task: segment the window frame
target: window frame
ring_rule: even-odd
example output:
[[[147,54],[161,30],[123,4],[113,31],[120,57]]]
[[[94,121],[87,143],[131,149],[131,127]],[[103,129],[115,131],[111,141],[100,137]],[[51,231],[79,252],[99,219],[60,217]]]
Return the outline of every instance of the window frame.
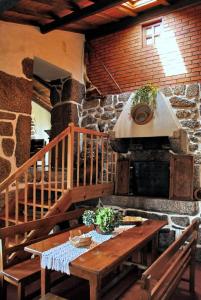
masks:
[[[143,48],[150,47],[155,47],[156,45],[155,39],[161,36],[163,25],[163,21],[161,17],[160,19],[152,20],[151,22],[147,22],[142,24],[142,46]],[[160,32],[156,34],[155,33],[155,28],[159,26],[160,28]],[[150,29],[148,28],[152,29],[152,33],[148,35],[146,33],[147,29]],[[151,44],[147,44],[147,41],[149,38],[152,39],[152,43]]]

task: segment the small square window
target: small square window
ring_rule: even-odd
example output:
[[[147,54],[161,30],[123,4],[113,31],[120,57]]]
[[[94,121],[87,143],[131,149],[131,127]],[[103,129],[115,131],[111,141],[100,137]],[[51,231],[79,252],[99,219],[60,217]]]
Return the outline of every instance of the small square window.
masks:
[[[162,23],[161,20],[148,25],[144,25],[142,28],[143,36],[143,46],[151,46],[156,44],[159,40],[160,39]]]

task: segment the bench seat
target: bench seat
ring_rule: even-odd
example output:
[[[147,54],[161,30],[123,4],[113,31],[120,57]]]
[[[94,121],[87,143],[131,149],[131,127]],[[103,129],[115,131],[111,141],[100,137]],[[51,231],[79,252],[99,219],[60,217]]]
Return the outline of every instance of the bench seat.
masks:
[[[13,281],[16,281],[16,283],[21,282],[25,280],[27,280],[35,275],[39,278],[41,269],[40,265],[40,261],[39,257],[37,257],[33,259],[29,259],[12,266],[8,268],[3,270],[2,272],[4,276]]]

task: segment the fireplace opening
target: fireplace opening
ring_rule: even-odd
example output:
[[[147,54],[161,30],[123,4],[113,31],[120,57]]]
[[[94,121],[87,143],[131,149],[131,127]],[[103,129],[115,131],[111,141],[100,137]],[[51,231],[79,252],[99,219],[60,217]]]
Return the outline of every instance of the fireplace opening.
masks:
[[[131,161],[130,171],[129,194],[132,195],[139,196],[162,197],[169,197],[169,161]]]
[[[124,178],[121,179],[125,181],[125,178],[128,177],[128,185],[127,194],[124,186],[121,192],[121,187],[117,187],[120,189],[120,193],[124,194],[137,196],[156,197],[160,197],[169,198],[170,172],[170,156],[169,151],[171,148],[170,142],[168,137],[150,137],[148,138],[130,138],[130,139],[126,144],[128,148],[128,152],[121,159],[121,154],[119,161],[120,166],[119,173],[124,174]],[[121,143],[124,143],[124,139],[118,139],[118,148],[121,149]],[[120,179],[119,185],[121,185],[121,181]]]

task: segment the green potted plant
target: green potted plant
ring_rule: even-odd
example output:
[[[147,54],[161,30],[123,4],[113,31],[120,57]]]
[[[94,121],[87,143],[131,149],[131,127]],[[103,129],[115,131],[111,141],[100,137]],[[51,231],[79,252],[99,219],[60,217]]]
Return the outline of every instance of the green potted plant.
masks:
[[[86,210],[83,215],[83,223],[87,226],[94,225],[98,233],[107,234],[111,233],[114,229],[115,227],[119,226],[122,216],[120,212],[115,210],[111,208],[103,207],[104,208],[99,208],[95,211],[90,210]]]
[[[137,90],[135,94],[134,94],[132,98],[131,115],[135,123],[142,125],[148,123],[153,117],[154,111],[156,108],[156,100],[158,89],[157,87],[150,83],[148,83]]]

